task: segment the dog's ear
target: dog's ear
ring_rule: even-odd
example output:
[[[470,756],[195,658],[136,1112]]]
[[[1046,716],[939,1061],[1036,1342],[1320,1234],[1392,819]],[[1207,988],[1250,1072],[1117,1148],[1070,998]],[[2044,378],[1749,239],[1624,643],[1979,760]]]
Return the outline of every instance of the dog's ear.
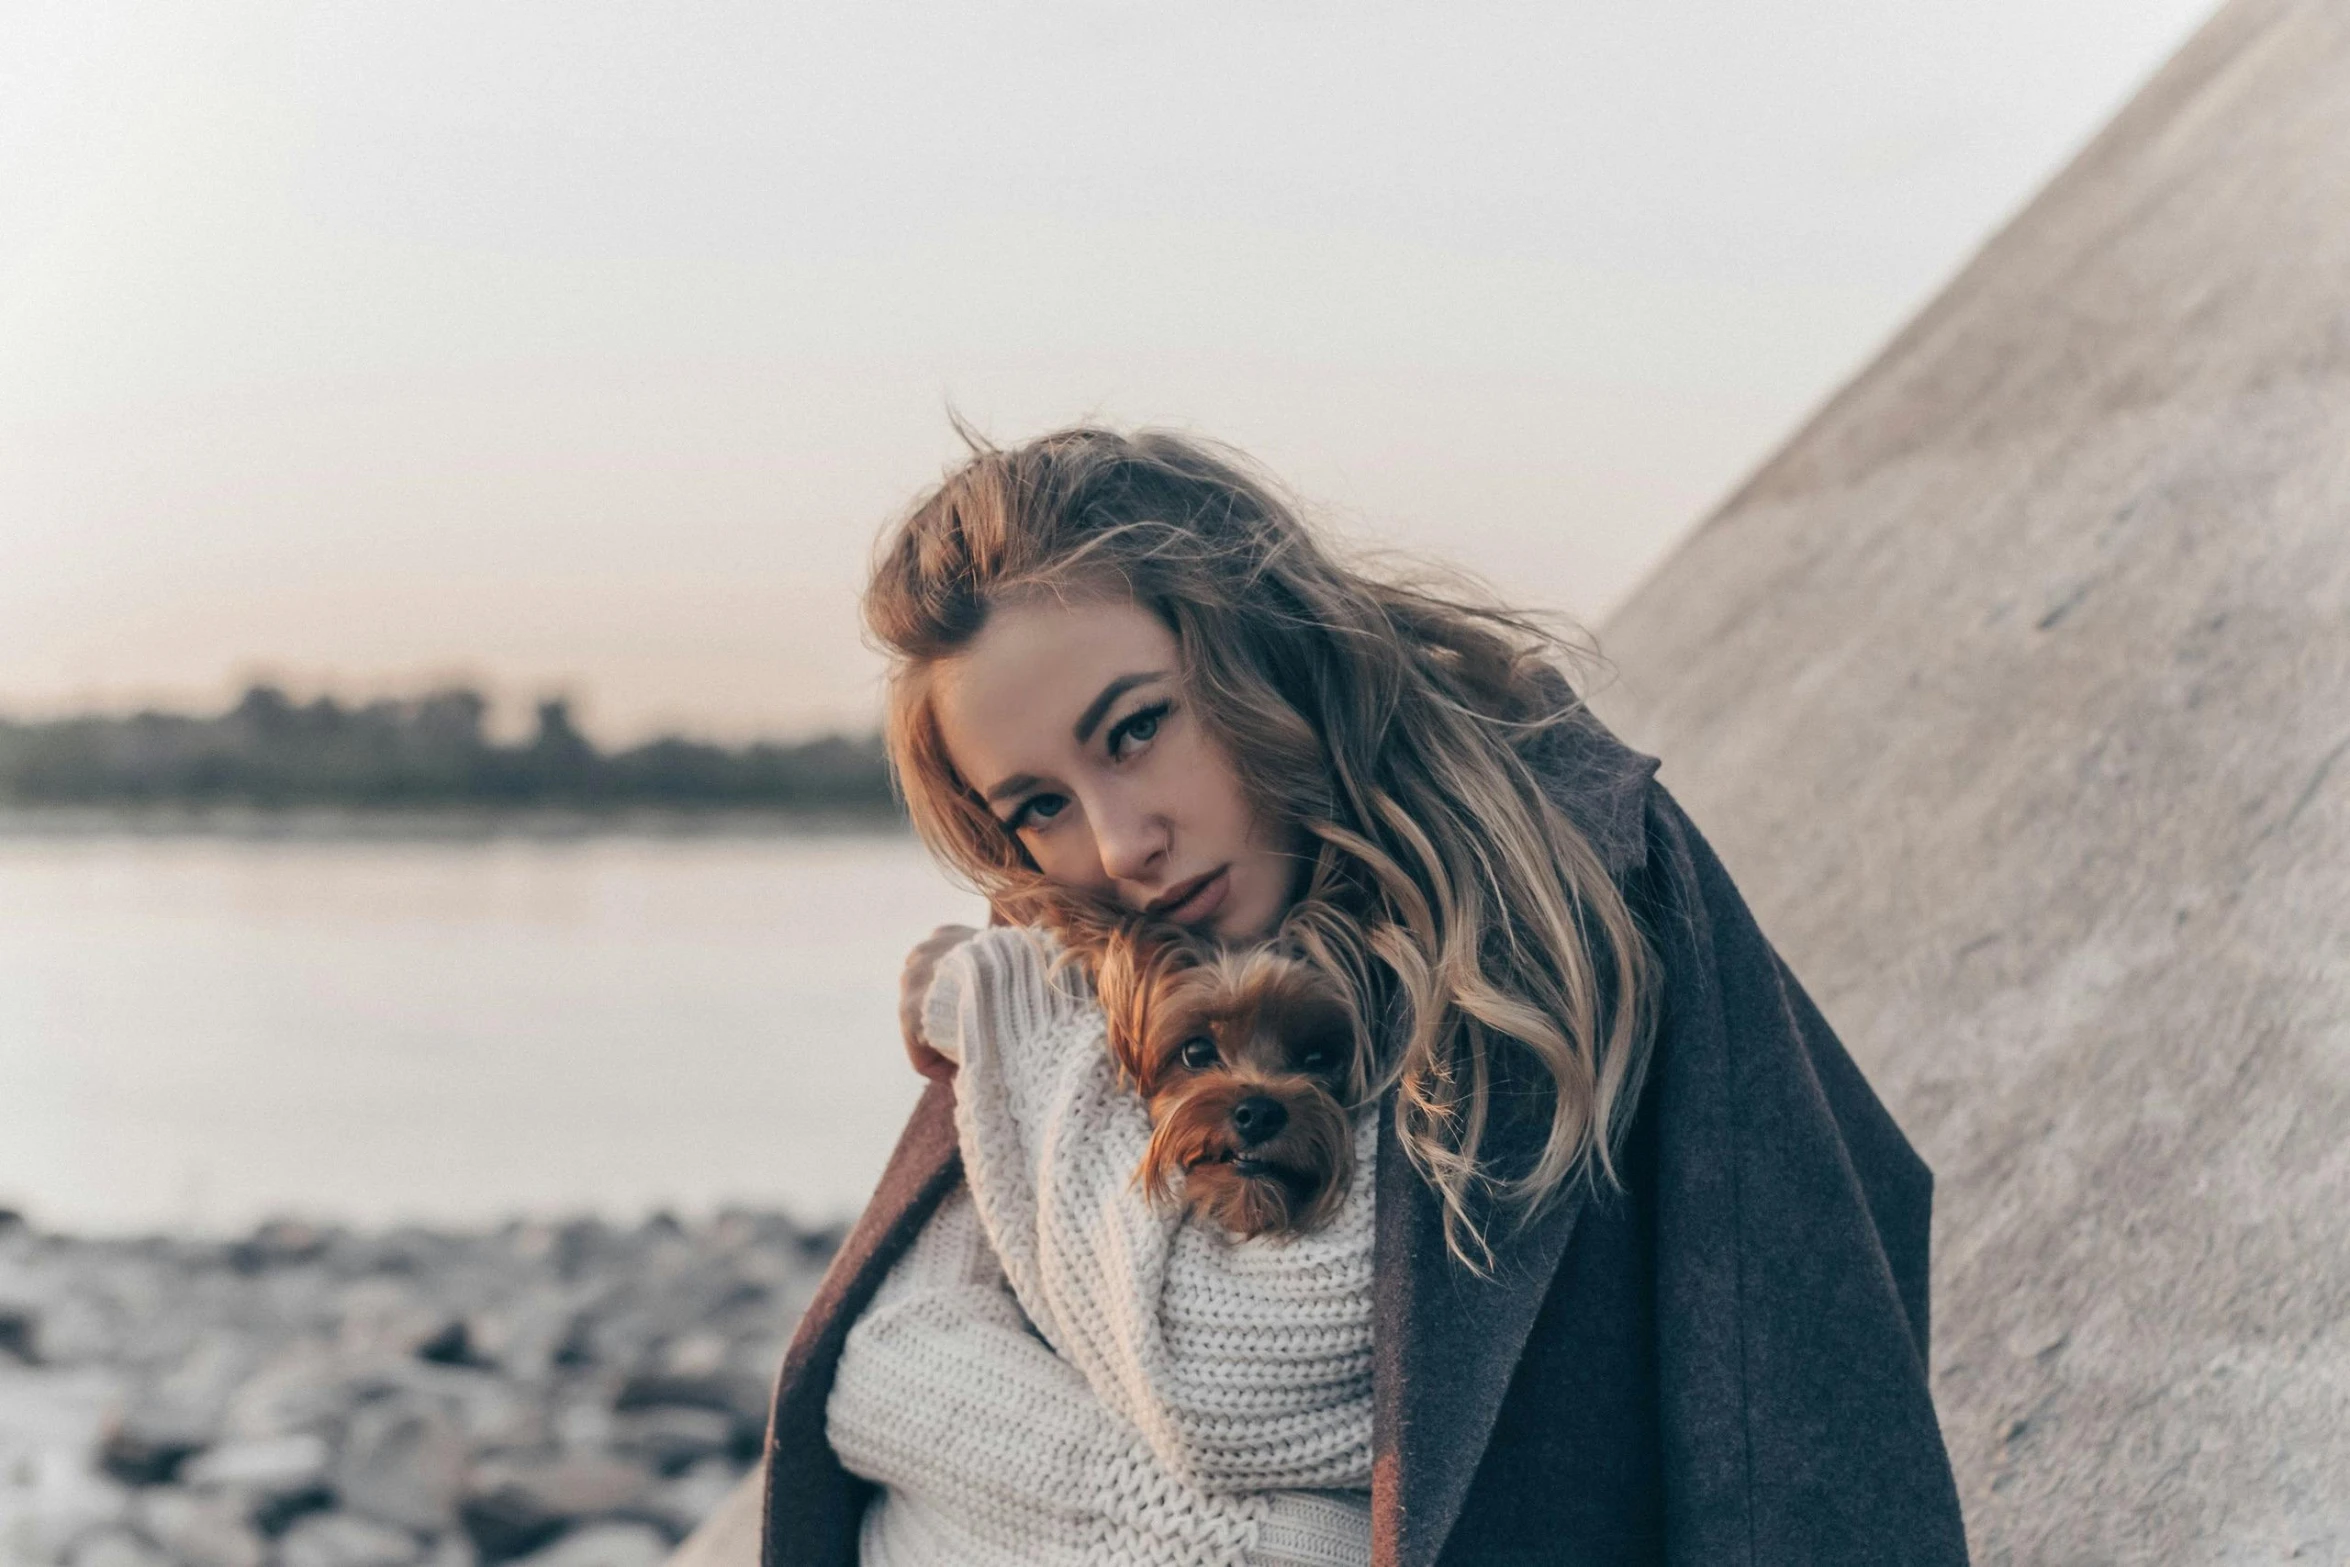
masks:
[[[1287,1061],[1293,1068],[1337,1081],[1350,1083],[1355,1074],[1358,1051],[1356,1013],[1323,977],[1316,974],[1311,982],[1301,984],[1285,998],[1278,1025],[1285,1041]]]
[[[1183,979],[1207,966],[1213,951],[1182,927],[1132,919],[1109,934],[1096,960],[1096,990],[1108,1021],[1111,1051],[1125,1077],[1144,1088],[1157,1079],[1157,1044],[1186,987]]]

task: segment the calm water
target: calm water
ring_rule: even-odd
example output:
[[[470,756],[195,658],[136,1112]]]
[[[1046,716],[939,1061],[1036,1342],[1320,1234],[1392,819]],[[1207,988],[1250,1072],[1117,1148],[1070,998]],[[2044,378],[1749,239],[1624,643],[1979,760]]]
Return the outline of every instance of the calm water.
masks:
[[[486,1221],[526,1212],[697,1210],[728,1200],[783,1205],[812,1216],[844,1215],[862,1201],[918,1088],[896,1041],[895,978],[906,948],[940,921],[972,919],[976,901],[945,883],[910,839],[844,836],[618,837],[441,843],[0,835],[0,1197],[51,1228],[235,1227],[284,1211],[357,1220]]]

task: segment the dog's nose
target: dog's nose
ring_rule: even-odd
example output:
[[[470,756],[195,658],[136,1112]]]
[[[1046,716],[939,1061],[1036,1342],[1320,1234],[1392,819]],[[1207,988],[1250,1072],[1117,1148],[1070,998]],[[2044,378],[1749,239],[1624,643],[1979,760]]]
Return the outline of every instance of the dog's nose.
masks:
[[[1255,1095],[1240,1101],[1231,1112],[1231,1122],[1234,1130],[1244,1146],[1253,1146],[1269,1139],[1278,1133],[1286,1123],[1287,1113],[1283,1105],[1276,1100],[1262,1095]]]

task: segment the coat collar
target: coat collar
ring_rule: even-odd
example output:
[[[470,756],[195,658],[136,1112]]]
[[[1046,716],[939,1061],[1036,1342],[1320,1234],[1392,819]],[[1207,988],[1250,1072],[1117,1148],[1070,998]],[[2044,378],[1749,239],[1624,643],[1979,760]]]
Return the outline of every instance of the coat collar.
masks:
[[[1584,835],[1619,884],[1644,863],[1647,851],[1647,803],[1650,782],[1658,768],[1657,760],[1625,745],[1575,696],[1563,678],[1547,671],[1541,687],[1560,705],[1559,720],[1520,739],[1515,748],[1540,787]]]

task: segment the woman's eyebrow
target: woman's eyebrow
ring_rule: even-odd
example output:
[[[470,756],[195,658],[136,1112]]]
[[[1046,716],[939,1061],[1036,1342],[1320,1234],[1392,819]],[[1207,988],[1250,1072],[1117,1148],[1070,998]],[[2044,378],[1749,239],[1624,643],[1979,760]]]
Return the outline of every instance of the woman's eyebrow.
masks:
[[[983,798],[991,804],[1028,791],[1038,785],[1040,781],[1036,775],[1028,773],[1019,773],[1006,778],[988,790]]]
[[[1122,695],[1139,685],[1163,678],[1167,672],[1154,670],[1124,674],[1109,681],[1080,715],[1073,730],[1074,737],[1081,744],[1087,742],[1113,703]],[[1039,787],[1041,780],[1036,774],[1024,772],[1007,777],[985,791],[982,798],[989,803],[996,803]]]
[[[1086,743],[1111,705],[1120,696],[1137,685],[1164,678],[1166,671],[1147,671],[1122,675],[1111,680],[1079,715],[1073,730],[1074,739],[1081,744]]]

